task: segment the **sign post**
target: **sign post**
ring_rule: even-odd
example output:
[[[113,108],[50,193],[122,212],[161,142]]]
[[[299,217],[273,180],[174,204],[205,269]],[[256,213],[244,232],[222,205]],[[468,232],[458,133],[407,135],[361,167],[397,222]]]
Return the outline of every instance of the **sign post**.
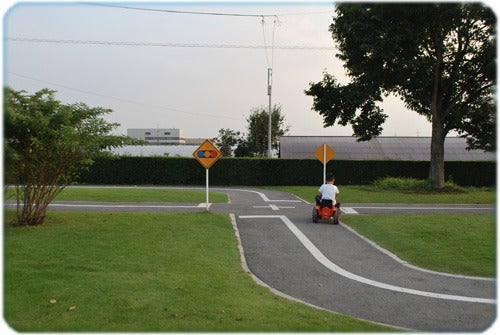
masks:
[[[206,209],[208,212],[209,206],[209,168],[223,155],[215,146],[211,141],[207,139],[193,152],[193,155],[198,162],[206,169]]]
[[[329,161],[334,158],[335,154],[335,153],[331,147],[329,147],[326,143],[324,144],[323,144],[316,150],[314,154],[323,164],[323,183],[325,182],[326,176],[326,166]]]

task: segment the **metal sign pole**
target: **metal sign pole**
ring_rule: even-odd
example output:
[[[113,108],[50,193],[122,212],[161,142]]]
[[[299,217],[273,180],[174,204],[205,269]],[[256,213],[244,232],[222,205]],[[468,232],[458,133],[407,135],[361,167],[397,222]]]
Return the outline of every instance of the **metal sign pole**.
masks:
[[[327,165],[326,157],[326,153],[327,149],[326,148],[326,144],[323,144],[323,166],[324,164],[323,171],[323,183],[327,182],[326,181],[326,163]]]
[[[206,169],[206,211],[209,211],[209,169]]]
[[[272,114],[271,99],[272,79],[271,80],[272,73],[272,69],[268,67],[268,90],[269,102],[268,113],[269,111],[268,120],[268,158],[272,158]]]

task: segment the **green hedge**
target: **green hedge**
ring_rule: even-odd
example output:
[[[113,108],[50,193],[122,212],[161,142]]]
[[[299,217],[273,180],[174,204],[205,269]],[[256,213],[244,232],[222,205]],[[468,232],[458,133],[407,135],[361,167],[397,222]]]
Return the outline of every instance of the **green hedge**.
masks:
[[[79,182],[85,184],[168,185],[205,185],[205,170],[194,158],[174,157],[110,157],[97,159],[91,167],[81,175]],[[223,186],[246,185],[252,186],[273,185],[318,185],[322,182],[323,166],[317,159],[276,159],[254,158],[221,158],[210,169],[210,184]],[[341,185],[357,185],[370,183],[376,179],[384,177],[410,177],[420,179],[427,179],[430,162],[399,161],[351,161],[331,160],[326,167],[328,172],[333,171],[337,177],[337,183]],[[451,179],[460,186],[494,186],[496,182],[496,162],[446,162],[445,167],[447,180]]]

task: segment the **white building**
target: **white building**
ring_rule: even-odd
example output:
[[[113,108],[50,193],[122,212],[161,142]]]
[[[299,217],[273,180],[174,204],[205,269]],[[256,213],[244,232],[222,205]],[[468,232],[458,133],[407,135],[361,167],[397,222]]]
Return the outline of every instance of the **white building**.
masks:
[[[127,136],[147,141],[151,144],[156,145],[185,145],[186,141],[182,130],[177,128],[142,128],[138,129],[127,129]]]
[[[369,141],[362,142],[358,142],[356,137],[348,136],[284,136],[280,138],[280,158],[315,158],[314,153],[321,145],[325,143],[331,147],[335,153],[334,159],[343,160],[394,160],[417,161],[430,161],[431,137],[376,137]],[[445,141],[445,161],[496,161],[496,153],[492,152],[485,152],[481,150],[468,150],[466,139],[458,137],[447,137]]]

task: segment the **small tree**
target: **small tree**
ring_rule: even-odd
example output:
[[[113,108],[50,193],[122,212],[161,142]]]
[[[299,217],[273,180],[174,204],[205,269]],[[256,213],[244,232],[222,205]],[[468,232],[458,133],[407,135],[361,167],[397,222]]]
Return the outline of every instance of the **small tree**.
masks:
[[[250,115],[247,119],[248,125],[248,133],[246,143],[241,143],[242,147],[247,147],[252,156],[265,156],[267,152],[268,140],[268,120],[269,112],[262,106],[252,110]],[[272,129],[271,136],[272,149],[278,149],[279,143],[279,138],[289,132],[289,126],[285,126],[285,118],[281,111],[281,106],[275,104],[272,109],[271,120]]]
[[[236,157],[251,157],[255,155],[251,152],[251,151],[245,138],[241,137],[238,139],[238,143],[236,148],[234,151],[235,158]]]
[[[214,138],[215,143],[218,147],[224,157],[228,157],[232,156],[233,152],[233,147],[238,144],[240,135],[240,131],[234,131],[227,128],[224,128],[219,130],[217,138]]]
[[[6,183],[15,186],[17,203],[17,225],[41,225],[44,221],[47,207],[64,188],[73,181],[78,172],[92,163],[92,159],[101,153],[103,149],[120,146],[127,143],[127,137],[109,135],[118,124],[108,123],[101,117],[112,110],[100,108],[91,108],[81,103],[66,105],[54,99],[54,91],[44,89],[30,96],[24,91],[16,91],[5,87],[4,92],[5,179]]]

